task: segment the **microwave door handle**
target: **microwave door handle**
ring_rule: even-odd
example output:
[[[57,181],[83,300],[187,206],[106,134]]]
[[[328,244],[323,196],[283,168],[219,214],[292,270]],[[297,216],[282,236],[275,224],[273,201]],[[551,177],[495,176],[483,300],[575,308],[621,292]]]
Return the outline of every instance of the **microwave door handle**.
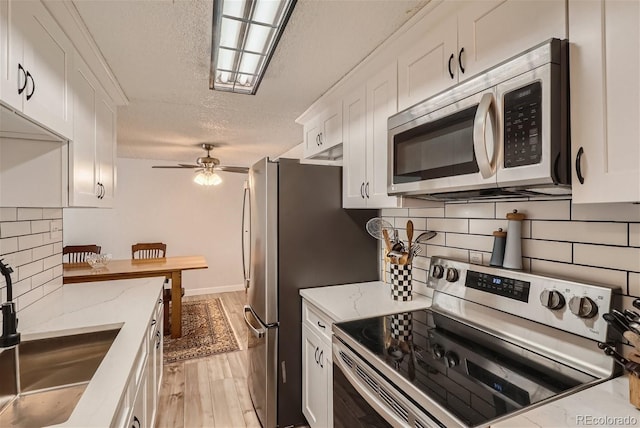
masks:
[[[496,129],[497,123],[496,121],[495,110],[492,106],[494,97],[492,93],[484,93],[481,99],[475,116],[473,128],[473,143],[474,151],[480,172],[483,178],[487,179],[495,175],[496,169],[496,162],[499,144],[496,135]],[[491,124],[494,143],[492,159],[489,159],[487,152],[486,132],[489,118],[491,119]]]

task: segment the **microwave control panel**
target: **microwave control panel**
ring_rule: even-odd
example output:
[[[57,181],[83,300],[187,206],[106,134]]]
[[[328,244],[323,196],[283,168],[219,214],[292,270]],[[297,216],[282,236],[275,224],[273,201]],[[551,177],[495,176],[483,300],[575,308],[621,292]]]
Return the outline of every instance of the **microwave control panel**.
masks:
[[[541,162],[542,143],[541,118],[542,87],[541,82],[536,82],[504,94],[504,167],[509,168],[537,164]]]

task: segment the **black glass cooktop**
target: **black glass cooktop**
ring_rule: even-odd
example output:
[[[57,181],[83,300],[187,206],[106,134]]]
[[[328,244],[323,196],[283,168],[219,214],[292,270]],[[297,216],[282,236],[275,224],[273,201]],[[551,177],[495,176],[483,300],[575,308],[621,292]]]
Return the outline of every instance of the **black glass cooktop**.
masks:
[[[339,323],[335,326],[365,348],[366,352],[351,348],[374,369],[381,364],[391,367],[419,391],[452,413],[466,425],[476,426],[551,397],[575,387],[596,380],[592,376],[564,366],[559,370],[560,364],[445,316],[430,310],[417,311]]]

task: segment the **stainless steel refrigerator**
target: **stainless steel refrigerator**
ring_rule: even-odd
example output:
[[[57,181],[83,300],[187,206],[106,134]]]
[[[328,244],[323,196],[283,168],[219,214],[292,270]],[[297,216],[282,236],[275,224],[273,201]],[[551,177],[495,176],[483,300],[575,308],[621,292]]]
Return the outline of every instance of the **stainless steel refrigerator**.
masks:
[[[295,426],[306,423],[301,406],[301,298],[298,290],[305,288],[374,280],[378,279],[377,242],[366,233],[365,222],[378,214],[373,210],[342,210],[342,172],[341,167],[300,164],[297,160],[281,159],[275,163],[265,158],[250,168],[243,206],[243,260],[247,298],[244,315],[248,328],[248,388],[258,418],[264,428]]]

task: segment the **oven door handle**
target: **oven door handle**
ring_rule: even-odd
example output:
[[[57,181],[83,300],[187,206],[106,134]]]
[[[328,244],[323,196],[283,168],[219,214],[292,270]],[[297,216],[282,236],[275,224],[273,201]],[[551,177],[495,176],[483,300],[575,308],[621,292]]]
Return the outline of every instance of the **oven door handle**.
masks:
[[[333,342],[333,361],[338,367],[352,386],[360,395],[375,411],[392,425],[397,427],[402,426],[407,426],[406,422],[388,409],[387,405],[378,397],[375,395],[368,389],[363,386],[354,373],[355,367],[352,369],[346,365],[340,356],[340,346]]]
[[[494,97],[493,93],[486,93],[482,95],[474,120],[473,131],[473,146],[476,159],[480,173],[485,180],[495,175],[496,171],[497,157],[500,145],[497,136],[496,130],[498,125],[496,120],[495,107],[491,108],[494,103]],[[487,152],[487,145],[486,136],[487,126],[490,126],[493,138],[493,147],[491,160]]]

